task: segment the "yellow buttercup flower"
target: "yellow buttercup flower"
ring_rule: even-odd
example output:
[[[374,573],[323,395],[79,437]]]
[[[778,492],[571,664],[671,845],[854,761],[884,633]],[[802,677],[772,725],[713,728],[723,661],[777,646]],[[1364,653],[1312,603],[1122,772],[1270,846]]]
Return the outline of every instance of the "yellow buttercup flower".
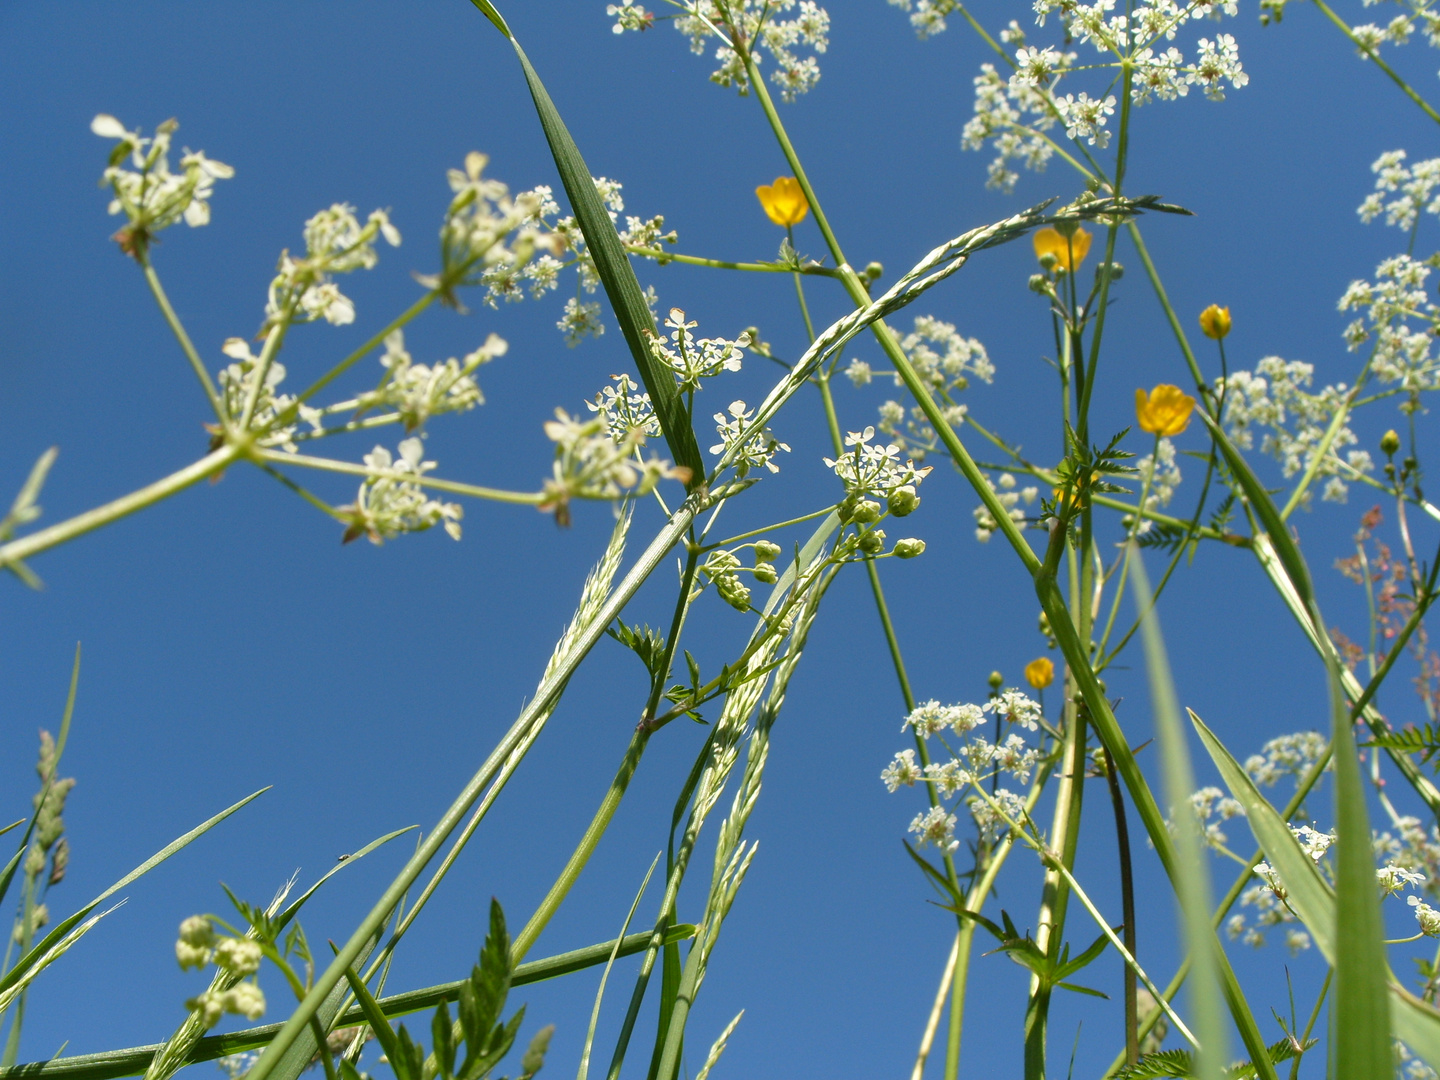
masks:
[[[1141,430],[1165,437],[1177,435],[1185,431],[1196,403],[1195,399],[1175,386],[1167,384],[1159,384],[1147,395],[1143,389],[1137,388],[1135,396],[1137,419]]]
[[[1227,336],[1231,329],[1232,321],[1228,307],[1222,307],[1212,304],[1201,312],[1199,320],[1202,331],[1207,337],[1218,340]]]
[[[1055,672],[1053,662],[1047,657],[1040,657],[1026,665],[1024,669],[1024,674],[1027,681],[1033,688],[1042,690],[1050,685],[1053,681]]]
[[[797,179],[790,177],[777,177],[772,185],[756,187],[756,194],[767,215],[777,226],[790,227],[800,223],[808,213],[808,203]]]
[[[1087,254],[1091,243],[1091,234],[1082,228],[1077,228],[1072,236],[1068,238],[1051,226],[1034,232],[1033,239],[1034,249],[1037,257],[1042,259],[1047,255],[1053,256],[1056,269],[1063,272],[1071,272],[1083,261]]]

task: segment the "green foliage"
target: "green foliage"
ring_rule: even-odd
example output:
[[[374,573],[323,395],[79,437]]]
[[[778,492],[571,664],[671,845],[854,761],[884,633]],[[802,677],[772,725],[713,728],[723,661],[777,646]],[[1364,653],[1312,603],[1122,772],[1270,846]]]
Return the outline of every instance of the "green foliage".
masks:
[[[452,1021],[448,1005],[443,999],[432,1016],[431,1033],[436,1074],[443,1080],[484,1080],[511,1050],[526,1012],[522,1005],[507,1021],[501,1019],[513,978],[510,940],[500,903],[492,898],[488,932],[477,963],[458,991],[458,1022]],[[393,1030],[378,1003],[353,970],[346,970],[347,979],[398,1080],[428,1080],[424,1048],[414,1041],[403,1023]],[[534,1036],[521,1062],[520,1080],[527,1080],[541,1069],[554,1026],[546,1026]],[[359,1080],[352,1070],[344,1073],[346,1080]]]
[[[1193,1053],[1182,1049],[1174,1049],[1144,1055],[1133,1065],[1124,1066],[1114,1074],[1114,1080],[1194,1080],[1197,1076]],[[1316,1045],[1317,1040],[1311,1039],[1298,1049],[1296,1040],[1285,1038],[1268,1046],[1268,1060],[1272,1066],[1289,1061]],[[1248,1060],[1231,1064],[1224,1071],[1225,1080],[1252,1080],[1258,1074],[1255,1065]]]

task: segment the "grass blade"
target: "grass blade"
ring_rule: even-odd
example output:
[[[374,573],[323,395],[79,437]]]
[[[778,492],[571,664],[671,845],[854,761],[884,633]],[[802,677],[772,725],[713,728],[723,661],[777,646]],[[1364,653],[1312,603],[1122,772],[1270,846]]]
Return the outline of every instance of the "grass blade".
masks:
[[[1189,997],[1198,1040],[1196,1076],[1204,1080],[1221,1080],[1227,1056],[1220,981],[1215,955],[1219,945],[1211,923],[1211,891],[1208,866],[1198,822],[1188,811],[1195,782],[1178,703],[1151,591],[1139,548],[1131,550],[1133,590],[1137,607],[1142,611],[1142,636],[1167,799],[1176,809],[1175,845],[1178,856],[1175,885],[1188,950],[1193,966]]]
[[[1394,1069],[1389,1036],[1389,1020],[1385,993],[1388,969],[1364,788],[1348,710],[1331,660],[1330,679],[1337,838],[1336,881],[1337,902],[1336,967],[1332,1016],[1343,1017],[1343,1022],[1333,1023],[1332,1066],[1334,1075],[1359,1080],[1388,1080]]]
[[[657,853],[628,912],[605,967],[601,978],[581,1055],[578,1073],[578,1080],[586,1080],[592,1047],[606,985],[611,968],[618,955],[627,931],[661,856]]]
[[[655,360],[648,343],[655,330],[654,320],[627,255],[578,148],[523,49],[489,0],[473,0],[477,8],[505,35],[515,49],[564,188],[618,322],[652,402],[675,463],[692,471],[687,488],[704,482],[705,470],[693,429],[672,374]]]
[[[25,978],[26,972],[43,958],[93,910],[107,898],[144,875],[269,789],[267,786],[241,800],[202,823],[164,847],[75,913],[63,920],[48,934],[16,962],[15,966],[0,979],[0,995],[4,995],[9,989]]]

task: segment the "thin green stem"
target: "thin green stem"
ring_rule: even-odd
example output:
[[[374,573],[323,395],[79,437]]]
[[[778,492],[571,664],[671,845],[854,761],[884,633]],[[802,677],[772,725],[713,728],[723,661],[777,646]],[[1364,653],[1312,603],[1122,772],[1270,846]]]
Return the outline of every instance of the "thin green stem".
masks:
[[[544,493],[517,492],[478,486],[395,470],[374,469],[361,464],[267,449],[256,449],[253,454],[257,459],[279,465],[291,465],[369,478],[381,478],[413,483],[440,491],[515,505],[537,505],[545,501]],[[0,548],[0,559],[4,558],[4,548]]]
[[[1340,29],[1355,47],[1385,73],[1431,120],[1440,123],[1440,114],[1379,56],[1377,51],[1357,38],[1350,26],[1333,11],[1324,0],[1314,0],[1316,7]]]
[[[799,269],[779,263],[753,262],[736,262],[685,255],[656,248],[651,248],[635,245],[624,245],[628,253],[651,258],[661,265],[671,262],[704,267],[752,272],[775,273],[792,273],[836,278],[840,274],[833,268],[811,263],[802,265]]]
[[[132,514],[181,491],[200,481],[221,473],[241,456],[241,451],[233,446],[223,446],[181,470],[109,503],[85,512],[57,524],[16,539],[0,546],[0,567],[28,558]]]
[[[142,268],[145,279],[162,314],[181,347],[203,389],[218,420],[224,425],[228,422],[221,399],[205,365],[182,323],[172,307],[155,270],[149,259],[148,252],[143,246],[137,249],[136,256]]]

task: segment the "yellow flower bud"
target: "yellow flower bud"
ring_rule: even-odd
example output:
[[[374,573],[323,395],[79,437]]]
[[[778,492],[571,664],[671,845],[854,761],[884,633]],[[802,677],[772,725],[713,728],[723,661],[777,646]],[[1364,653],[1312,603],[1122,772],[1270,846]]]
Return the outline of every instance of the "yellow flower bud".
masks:
[[[1400,450],[1401,442],[1398,434],[1395,430],[1391,429],[1385,432],[1380,442],[1380,447],[1382,451],[1387,457],[1391,457]]]
[[[1070,272],[1077,268],[1087,255],[1092,239],[1091,234],[1082,228],[1076,228],[1072,236],[1066,238],[1055,228],[1048,227],[1034,232],[1033,243],[1036,256],[1044,262],[1046,256],[1052,257],[1054,267],[1060,272]]]
[[[1223,307],[1213,304],[1200,313],[1199,320],[1202,331],[1207,337],[1218,340],[1227,336],[1231,329],[1232,321],[1228,307]]]
[[[790,227],[800,223],[808,213],[808,203],[798,181],[792,177],[777,177],[771,185],[764,185],[756,187],[756,194],[765,212],[772,222],[783,227]]]
[[[1028,683],[1035,689],[1043,689],[1049,686],[1053,681],[1055,672],[1053,662],[1047,657],[1040,657],[1027,664],[1024,669],[1024,675]]]
[[[1185,431],[1196,403],[1194,398],[1172,385],[1159,384],[1147,395],[1143,389],[1137,388],[1135,397],[1137,419],[1141,430],[1166,437],[1177,435]]]

